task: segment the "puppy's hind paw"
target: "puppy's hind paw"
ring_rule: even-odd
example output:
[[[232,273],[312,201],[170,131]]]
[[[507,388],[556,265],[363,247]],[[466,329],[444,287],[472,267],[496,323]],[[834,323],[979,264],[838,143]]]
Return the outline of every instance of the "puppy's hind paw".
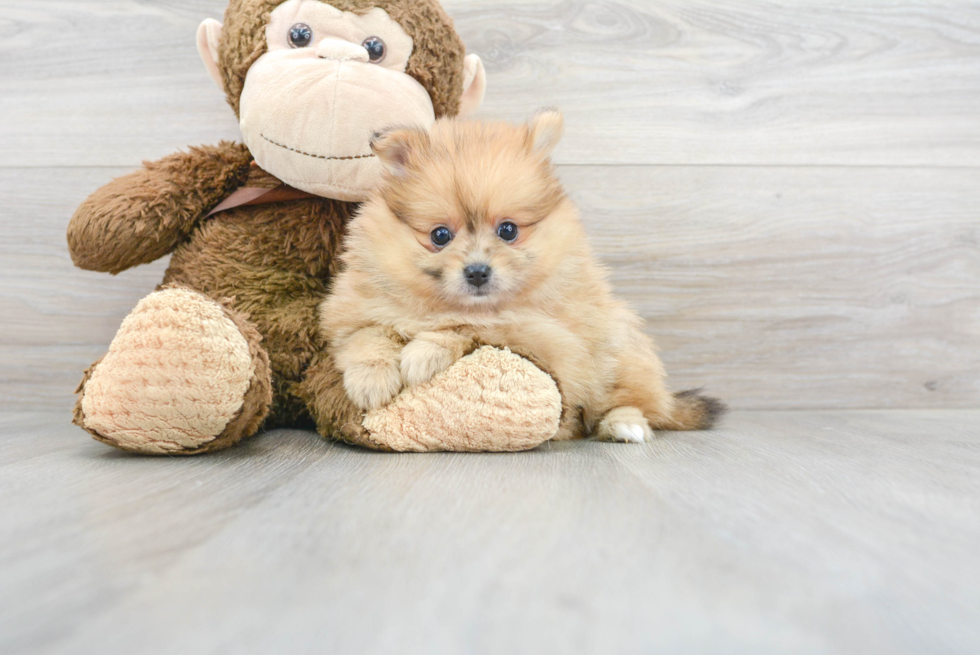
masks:
[[[398,394],[402,387],[402,380],[397,363],[380,361],[366,364],[360,364],[349,367],[344,374],[344,387],[351,401],[361,409],[366,410],[373,410],[384,406]]]
[[[643,443],[653,438],[653,433],[647,421],[639,409],[632,407],[620,407],[610,411],[600,423],[596,432],[596,439],[602,441],[626,443]]]
[[[415,339],[407,344],[402,350],[400,370],[401,378],[405,385],[409,387],[419,385],[429,381],[437,374],[449,368],[457,359],[451,350],[441,345],[425,339]]]
[[[645,430],[643,426],[636,424],[630,424],[618,423],[611,426],[616,436],[615,440],[620,442],[643,443],[646,441]]]

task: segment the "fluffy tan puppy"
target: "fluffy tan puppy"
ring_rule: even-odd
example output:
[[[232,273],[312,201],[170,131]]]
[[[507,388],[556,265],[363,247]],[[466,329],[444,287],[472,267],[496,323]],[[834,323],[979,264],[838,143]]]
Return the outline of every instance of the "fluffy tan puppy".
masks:
[[[641,331],[641,320],[622,302],[613,297],[605,270],[593,256],[576,209],[555,176],[549,156],[564,132],[561,113],[547,109],[525,126],[441,120],[428,132],[402,128],[376,137],[371,148],[388,168],[385,184],[362,208],[349,226],[343,270],[320,309],[321,323],[351,399],[365,411],[383,406],[405,387],[424,383],[478,346],[489,343],[529,357],[557,380],[566,407],[557,439],[591,435],[610,441],[643,442],[658,429],[681,430],[710,428],[723,406],[694,392],[672,395],[665,386],[665,372],[650,339]]]

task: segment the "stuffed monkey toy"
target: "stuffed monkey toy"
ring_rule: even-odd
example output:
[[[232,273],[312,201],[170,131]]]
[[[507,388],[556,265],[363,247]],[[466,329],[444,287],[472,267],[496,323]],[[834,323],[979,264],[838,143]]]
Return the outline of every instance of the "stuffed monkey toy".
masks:
[[[564,409],[554,380],[525,357],[485,346],[424,385],[405,392],[388,406],[365,416],[347,400],[341,380],[317,331],[316,308],[328,290],[347,221],[380,180],[383,168],[368,146],[373,135],[390,126],[430,126],[437,117],[471,113],[481,104],[486,82],[479,57],[469,55],[437,0],[231,0],[223,24],[207,19],[198,32],[198,46],[206,66],[240,120],[243,142],[193,148],[167,157],[106,185],[82,203],[69,224],[68,241],[72,259],[79,268],[114,273],[173,254],[162,284],[126,317],[106,355],[84,372],[73,421],[103,443],[139,453],[191,455],[225,449],[264,427],[315,426],[322,435],[381,450],[410,451],[446,450],[511,451],[532,448],[555,435]]]

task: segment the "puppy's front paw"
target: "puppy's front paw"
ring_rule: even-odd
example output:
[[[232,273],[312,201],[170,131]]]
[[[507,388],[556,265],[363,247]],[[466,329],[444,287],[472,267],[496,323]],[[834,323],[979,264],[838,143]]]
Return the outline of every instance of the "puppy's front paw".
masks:
[[[364,410],[375,410],[385,405],[401,391],[402,383],[401,376],[397,365],[393,362],[378,361],[370,363],[353,365],[344,372],[344,387],[350,399],[360,408]]]
[[[415,386],[429,381],[435,375],[449,368],[456,360],[454,353],[449,349],[441,345],[425,339],[415,339],[407,344],[403,349],[401,355],[401,378],[406,386]]]
[[[639,409],[632,407],[619,407],[610,411],[600,423],[596,432],[596,438],[601,441],[628,443],[643,443],[652,439],[653,433],[648,422]]]

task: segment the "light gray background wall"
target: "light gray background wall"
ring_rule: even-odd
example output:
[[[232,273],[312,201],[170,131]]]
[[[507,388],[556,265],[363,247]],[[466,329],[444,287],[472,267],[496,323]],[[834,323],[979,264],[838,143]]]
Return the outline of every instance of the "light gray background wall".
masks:
[[[619,291],[646,317],[677,387],[706,385],[737,408],[958,408],[980,404],[980,2],[858,0],[790,2],[679,0],[594,2],[450,0],[445,3],[469,47],[486,61],[490,86],[483,116],[521,120],[540,106],[557,105],[566,112],[568,134],[556,157]],[[224,0],[0,1],[0,312],[0,394],[20,409],[67,411],[79,373],[105,350],[124,314],[160,280],[165,261],[112,277],[73,269],[65,245],[64,230],[74,208],[90,191],[141,163],[189,145],[237,138],[237,123],[197,59],[193,36],[202,17],[221,17]]]

